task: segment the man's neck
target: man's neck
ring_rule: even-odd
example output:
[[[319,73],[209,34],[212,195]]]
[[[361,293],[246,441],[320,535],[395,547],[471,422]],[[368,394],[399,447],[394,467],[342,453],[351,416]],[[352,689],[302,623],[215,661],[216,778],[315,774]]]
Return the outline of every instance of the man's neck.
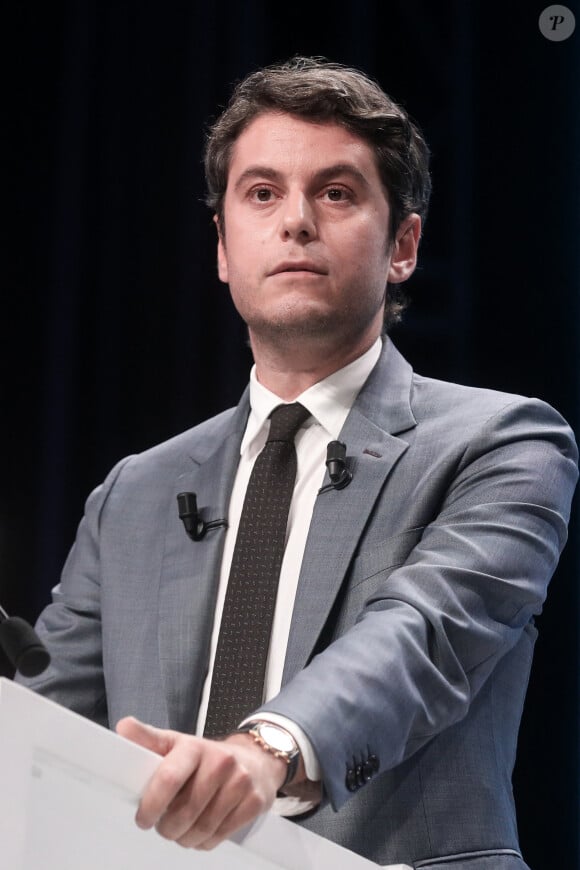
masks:
[[[305,347],[296,347],[287,351],[281,346],[273,347],[257,340],[255,336],[250,336],[256,367],[256,375],[259,382],[274,394],[287,402],[292,402],[307,389],[360,357],[374,344],[378,336],[372,333],[350,347],[322,347],[313,343]]]

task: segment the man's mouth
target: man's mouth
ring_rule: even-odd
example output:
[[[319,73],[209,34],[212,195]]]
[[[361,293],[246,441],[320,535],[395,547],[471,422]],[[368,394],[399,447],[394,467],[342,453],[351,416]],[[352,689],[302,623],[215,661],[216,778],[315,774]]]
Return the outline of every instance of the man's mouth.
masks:
[[[284,261],[276,266],[269,274],[269,276],[286,273],[307,273],[321,275],[327,274],[327,271],[320,265],[311,261]]]

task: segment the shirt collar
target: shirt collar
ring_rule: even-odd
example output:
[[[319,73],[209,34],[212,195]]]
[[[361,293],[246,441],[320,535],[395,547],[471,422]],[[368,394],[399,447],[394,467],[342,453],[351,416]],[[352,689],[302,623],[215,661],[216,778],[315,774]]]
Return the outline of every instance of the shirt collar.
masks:
[[[358,394],[377,362],[381,353],[382,341],[380,336],[365,353],[352,362],[307,389],[294,400],[305,406],[316,422],[321,425],[332,439],[337,439],[348,414]],[[250,372],[250,402],[251,410],[240,450],[243,454],[262,430],[270,414],[283,400],[257,381],[255,364]],[[305,425],[313,425],[314,420],[310,419]]]

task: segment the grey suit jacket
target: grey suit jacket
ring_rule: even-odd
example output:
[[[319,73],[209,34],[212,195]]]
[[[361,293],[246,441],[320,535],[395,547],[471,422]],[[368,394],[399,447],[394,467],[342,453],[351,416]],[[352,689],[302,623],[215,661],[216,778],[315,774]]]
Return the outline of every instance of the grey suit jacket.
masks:
[[[534,625],[565,539],[570,502],[577,477],[577,453],[571,430],[553,409],[539,401],[417,377],[388,339],[381,357],[355,402],[341,433],[354,476],[346,490],[330,490],[317,497],[300,575],[281,693],[263,706],[297,721],[311,739],[323,771],[324,805],[299,823],[381,864],[405,862],[419,869],[522,870],[511,785],[516,742],[536,632]],[[247,393],[238,406],[143,454],[122,460],[90,498],[53,601],[37,624],[54,657],[49,671],[28,685],[86,716],[111,726],[130,713],[158,726],[193,731],[207,663],[224,529],[212,530],[197,544],[187,537],[177,515],[176,493],[194,490],[204,519],[225,518],[249,409]]]

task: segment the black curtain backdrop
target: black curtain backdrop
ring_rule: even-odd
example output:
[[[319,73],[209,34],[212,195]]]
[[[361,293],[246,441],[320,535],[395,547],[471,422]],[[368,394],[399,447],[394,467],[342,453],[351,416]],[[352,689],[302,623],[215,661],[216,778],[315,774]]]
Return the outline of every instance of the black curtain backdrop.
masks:
[[[1,400],[3,452],[0,494],[0,600],[8,610],[33,620],[47,600],[73,539],[86,496],[119,458],[152,445],[236,402],[245,384],[251,362],[243,328],[215,271],[215,230],[204,204],[200,156],[206,122],[226,100],[231,82],[257,67],[299,53],[321,55],[366,69],[419,120],[433,149],[434,197],[421,251],[421,267],[408,286],[413,306],[392,337],[421,374],[541,397],[555,406],[580,430],[579,336],[580,142],[580,9],[570,1],[579,27],[566,42],[550,42],[539,33],[538,16],[547,3],[395,0],[274,5],[260,0],[206,2],[81,2],[13,4],[4,22],[7,64],[4,137],[12,144],[6,165],[8,244],[3,259]],[[515,780],[522,845],[533,870],[578,867],[579,761],[578,703],[580,534],[577,517],[543,615],[521,736]]]

